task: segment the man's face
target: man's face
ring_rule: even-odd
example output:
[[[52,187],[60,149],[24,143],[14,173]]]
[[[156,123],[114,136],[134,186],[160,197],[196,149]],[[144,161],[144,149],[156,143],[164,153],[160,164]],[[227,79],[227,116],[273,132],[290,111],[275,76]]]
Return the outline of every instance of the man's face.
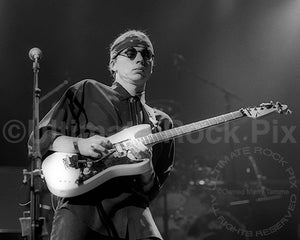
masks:
[[[150,76],[152,72],[153,64],[153,58],[152,53],[148,49],[143,46],[138,46],[134,47],[131,47],[123,50],[118,54],[112,67],[112,70],[115,71],[117,81],[119,77],[124,81],[136,85],[142,85],[146,83]]]

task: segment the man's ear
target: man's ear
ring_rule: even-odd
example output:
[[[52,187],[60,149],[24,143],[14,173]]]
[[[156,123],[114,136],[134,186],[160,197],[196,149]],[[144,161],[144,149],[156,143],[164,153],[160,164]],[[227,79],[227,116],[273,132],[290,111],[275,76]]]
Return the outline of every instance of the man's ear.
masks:
[[[110,66],[111,71],[116,71],[116,65],[115,67],[116,63],[116,59],[113,59],[112,61],[111,59]]]

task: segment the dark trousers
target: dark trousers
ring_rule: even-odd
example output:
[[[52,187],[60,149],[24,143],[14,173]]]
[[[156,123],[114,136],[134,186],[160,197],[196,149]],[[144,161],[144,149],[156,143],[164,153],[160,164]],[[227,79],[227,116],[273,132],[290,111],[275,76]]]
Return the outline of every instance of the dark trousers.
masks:
[[[100,234],[92,230],[70,211],[66,208],[62,208],[57,210],[54,216],[50,240],[116,240],[116,239],[106,236]],[[139,239],[142,240],[155,240],[158,238],[147,238],[145,239]],[[119,238],[118,240],[127,240]]]
[[[54,216],[53,223],[52,222],[51,240],[111,240],[113,239],[99,234],[91,229],[72,213],[72,212],[65,208],[64,208],[57,210]]]

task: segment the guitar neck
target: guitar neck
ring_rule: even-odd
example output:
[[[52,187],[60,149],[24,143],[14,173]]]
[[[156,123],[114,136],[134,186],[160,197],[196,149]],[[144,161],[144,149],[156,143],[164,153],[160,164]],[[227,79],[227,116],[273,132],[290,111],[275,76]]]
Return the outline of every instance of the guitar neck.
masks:
[[[185,125],[167,130],[165,131],[159,132],[142,137],[141,137],[137,139],[146,145],[154,145],[160,142],[162,142],[175,138],[186,135],[187,134],[199,131],[205,129],[209,127],[215,126],[223,123],[228,122],[244,117],[246,115],[240,110],[233,112],[215,117]]]

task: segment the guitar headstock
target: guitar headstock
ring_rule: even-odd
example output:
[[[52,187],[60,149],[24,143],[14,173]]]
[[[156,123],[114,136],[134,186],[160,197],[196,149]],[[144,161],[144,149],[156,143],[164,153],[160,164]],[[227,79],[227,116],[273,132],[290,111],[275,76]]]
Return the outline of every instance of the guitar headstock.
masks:
[[[273,103],[273,101],[268,102],[270,103],[263,103],[261,104],[257,107],[250,107],[241,109],[241,112],[247,116],[251,118],[258,118],[269,114],[275,112],[282,114],[291,114],[292,112],[288,107],[287,105],[282,104],[279,102]]]

